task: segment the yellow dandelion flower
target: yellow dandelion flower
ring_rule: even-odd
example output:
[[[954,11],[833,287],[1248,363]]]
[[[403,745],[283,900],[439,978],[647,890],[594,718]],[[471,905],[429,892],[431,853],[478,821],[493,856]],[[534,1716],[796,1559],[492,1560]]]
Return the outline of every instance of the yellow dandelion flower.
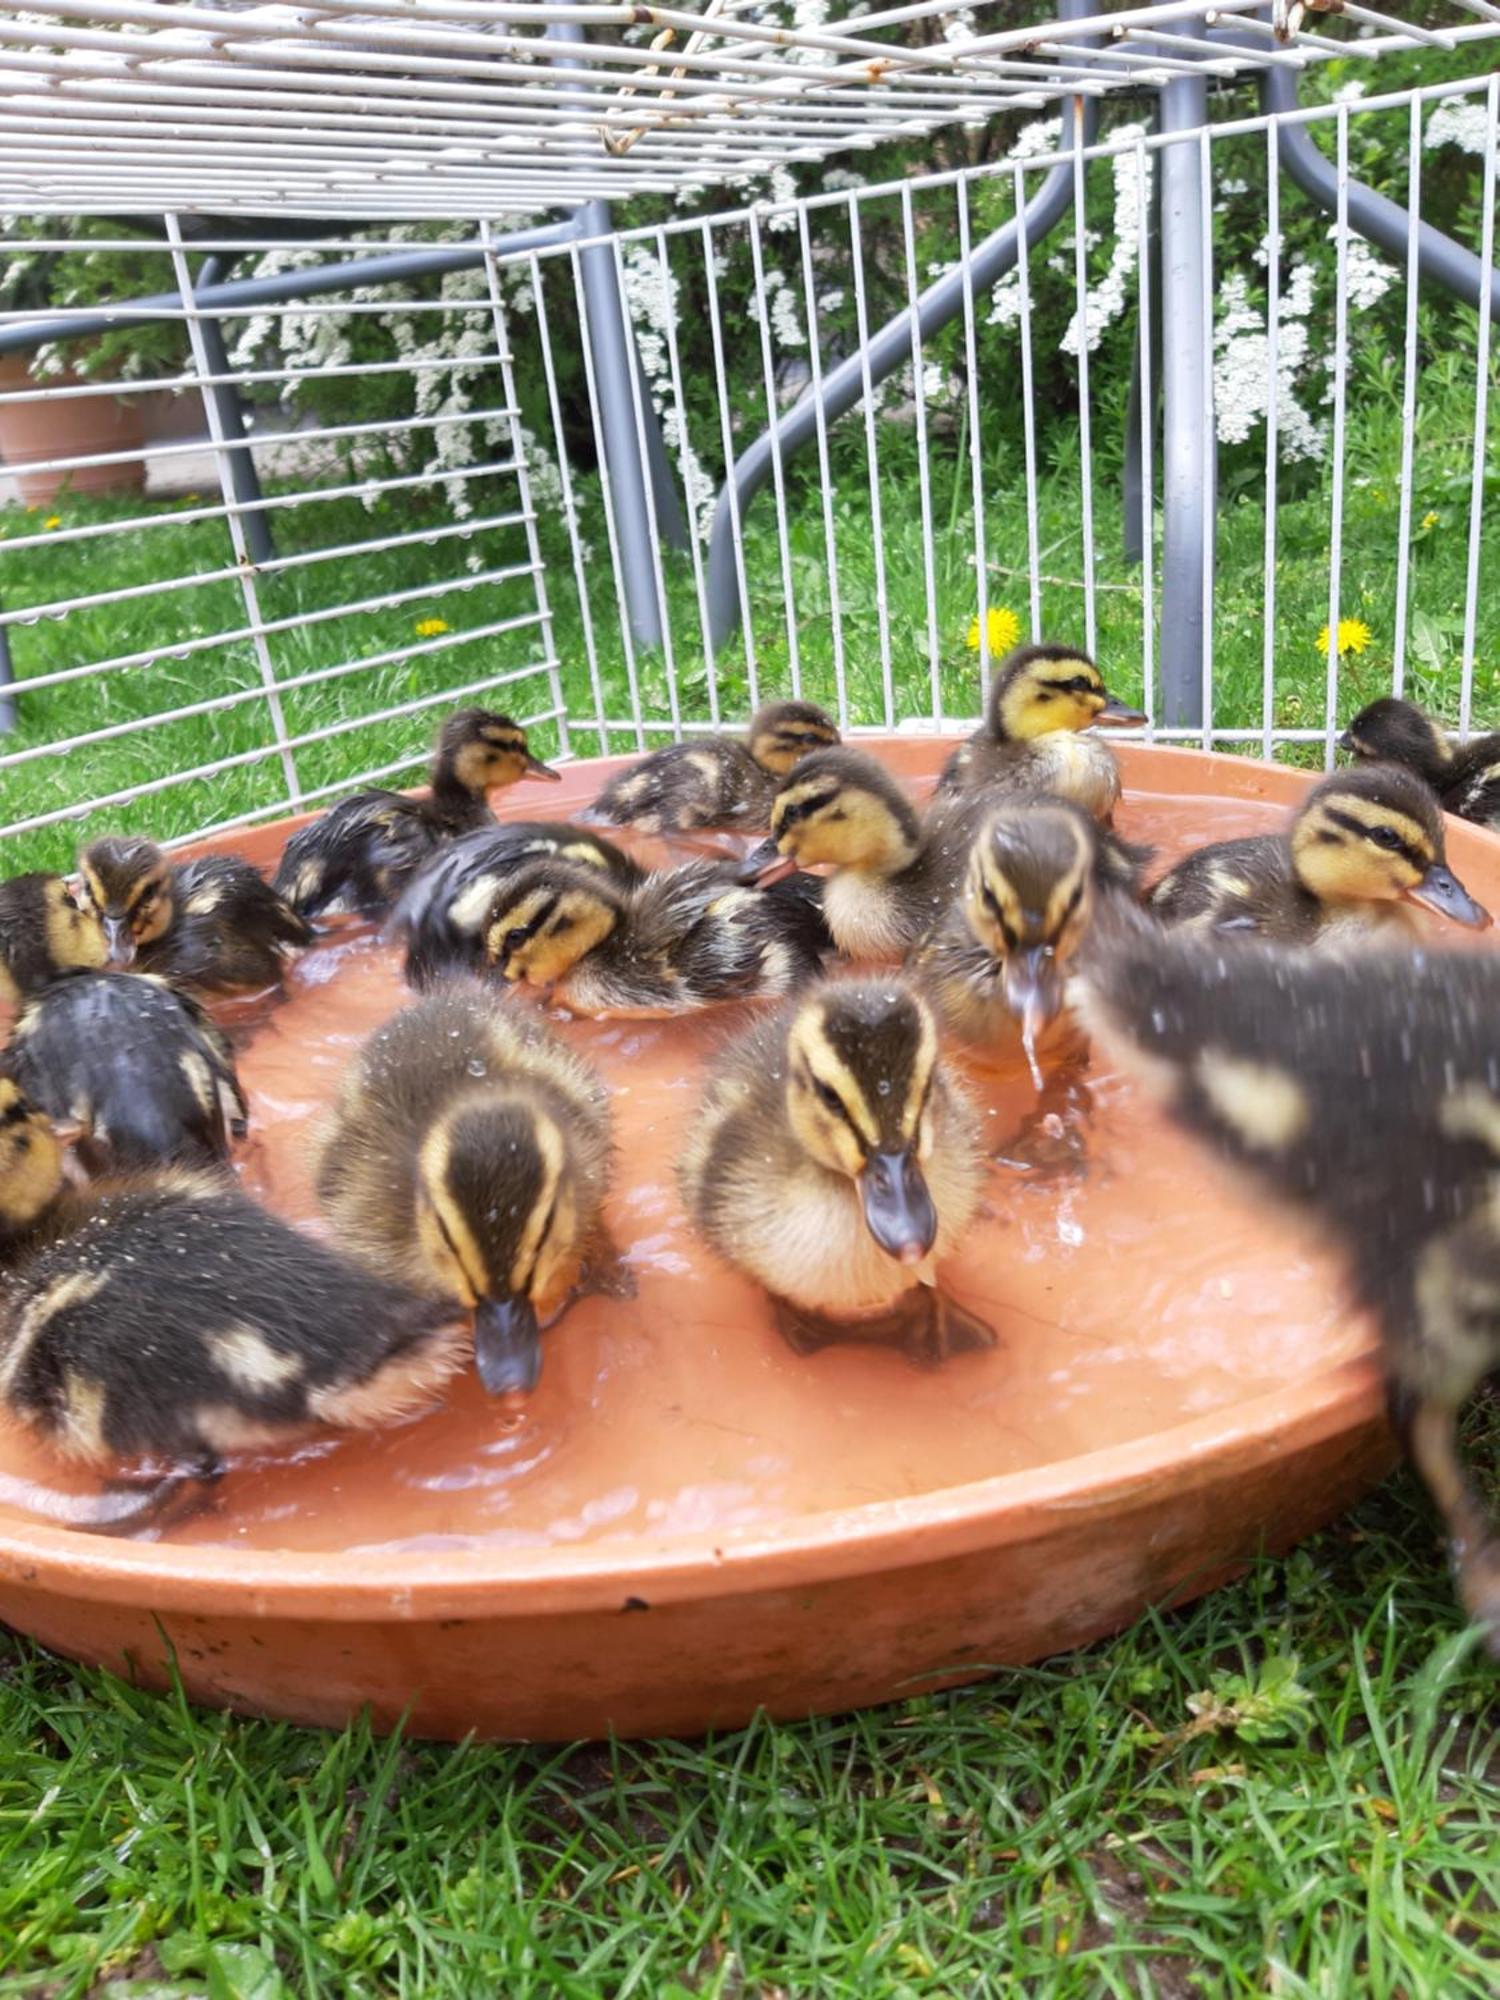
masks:
[[[1423,516],[1420,524],[1423,529],[1430,529],[1439,523],[1440,517],[1436,511],[1429,511]]]
[[[446,621],[436,617],[430,617],[416,622],[413,629],[416,635],[423,638],[435,636],[445,633],[450,629]]]
[[[1363,653],[1371,643],[1372,635],[1370,628],[1361,620],[1340,618],[1338,626],[1338,653],[1340,657],[1351,653],[1357,655]],[[1326,623],[1320,631],[1316,642],[1318,651],[1326,656],[1329,649],[1329,629]]]
[[[1015,613],[1006,606],[990,606],[987,611],[986,634],[990,656],[999,656],[1007,652],[1019,641],[1021,634],[1020,622]],[[976,652],[980,650],[980,625],[977,614],[970,622],[966,636],[968,648]]]
[[[51,515],[44,520],[43,527],[46,532],[59,528],[62,524],[62,518],[58,515]]]

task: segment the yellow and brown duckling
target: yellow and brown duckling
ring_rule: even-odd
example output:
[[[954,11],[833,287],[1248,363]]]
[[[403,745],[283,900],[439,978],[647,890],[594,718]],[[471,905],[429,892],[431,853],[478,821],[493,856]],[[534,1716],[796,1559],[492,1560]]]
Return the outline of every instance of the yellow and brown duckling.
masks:
[[[332,1117],[319,1169],[318,1197],[343,1246],[388,1278],[455,1301],[474,1316],[474,1356],[481,1382],[494,1395],[530,1391],[539,1376],[542,1329],[560,1314],[586,1274],[593,1289],[622,1288],[601,1219],[613,1148],[607,1095],[596,1073],[536,1020],[495,1006],[492,991],[474,983],[446,987],[400,1012],[369,1038],[346,1075]]]
[[[501,882],[532,861],[553,859],[594,871],[628,891],[644,881],[646,872],[614,842],[567,822],[511,821],[464,837],[435,853],[411,881],[392,916],[388,931],[406,946],[405,976],[412,986],[424,991],[446,978],[483,971],[485,964],[484,933]]]
[[[1413,774],[1390,764],[1332,773],[1309,793],[1285,832],[1214,843],[1185,857],[1156,884],[1147,898],[1152,913],[1168,925],[1184,924],[1217,934],[1248,933],[1284,943],[1308,943],[1413,926],[1412,905],[1421,906],[1469,928],[1484,928],[1491,919],[1447,866],[1442,812],[1428,787]]]
[[[1500,1089],[1494,1026],[1500,1015],[1500,958],[1488,953],[1375,950],[1309,955],[1251,941],[1228,949],[1208,938],[1131,929],[1091,955],[1078,998],[1090,1029],[1162,1097],[1174,1119],[1255,1179],[1262,1191],[1303,1212],[1343,1252],[1358,1296],[1381,1327],[1392,1422],[1447,1523],[1462,1599],[1500,1654],[1500,1537],[1462,1470],[1455,1424],[1460,1406],[1485,1375],[1500,1366]]]
[[[554,1001],[578,1014],[676,1014],[723,1002],[781,997],[817,973],[829,942],[819,906],[821,884],[801,878],[766,891],[740,885],[735,864],[700,861],[653,873],[631,889],[609,878],[600,870],[552,860],[532,863],[500,884],[482,927],[485,965],[505,980],[547,989]]]
[[[993,1346],[993,1330],[937,1291],[935,1265],[954,1250],[978,1210],[984,1174],[976,1113],[942,1067],[935,1017],[916,987],[895,975],[874,980],[836,979],[819,983],[774,1017],[756,1024],[719,1054],[679,1167],[679,1182],[690,1219],[721,1257],[759,1282],[773,1298],[779,1330],[799,1354],[847,1340],[898,1346],[915,1362],[932,1364],[957,1351]]]
[[[91,972],[58,979],[27,998],[15,1024],[5,1063],[28,1098],[48,1117],[79,1127],[78,1153],[89,1172],[101,1172],[164,1163],[208,1166],[227,1157],[232,1138],[244,1135],[248,1114],[228,1042],[193,999],[153,974]]]
[[[1089,732],[1094,725],[1129,726],[1149,719],[1110,694],[1094,661],[1078,648],[1051,644],[1019,646],[997,666],[989,690],[984,725],[948,758],[937,783],[938,796],[980,788],[1056,796],[1077,805],[1103,823],[1108,821],[1120,797],[1119,766],[1107,743]]]
[[[837,724],[820,707],[804,701],[777,701],[759,708],[744,739],[719,734],[669,746],[638,761],[608,783],[591,805],[589,814],[607,822],[653,833],[712,827],[757,829],[765,826],[777,785],[805,754],[840,742]]]
[[[184,986],[208,992],[256,990],[280,984],[287,956],[313,943],[314,929],[247,861],[235,856],[205,856],[174,864],[148,839],[110,836],[90,843],[79,855],[79,877],[85,897],[102,922],[112,966],[156,973]]]
[[[837,949],[848,957],[897,960],[941,920],[960,884],[974,832],[995,801],[979,791],[936,802],[924,819],[898,781],[868,753],[843,747],[815,753],[801,763],[780,788],[772,807],[770,836],[742,864],[741,879],[769,887],[799,868],[829,866],[834,871],[823,884],[823,914]]]
[[[101,1182],[79,1192],[65,1186],[62,1149],[49,1124],[8,1076],[0,1078],[0,1403],[64,1459],[125,1477],[94,1499],[55,1502],[48,1514],[74,1526],[116,1533],[151,1524],[192,1486],[218,1477],[226,1453],[277,1447],[321,1426],[371,1428],[403,1417],[430,1401],[467,1352],[463,1326],[449,1304],[377,1277],[301,1234],[250,1201],[228,1177],[170,1167]]]
[[[69,973],[97,971],[108,963],[108,946],[104,931],[93,911],[83,905],[65,879],[53,873],[30,873],[0,882],[0,1001],[11,1005]]]
[[[427,857],[445,842],[492,824],[486,793],[532,777],[557,781],[561,775],[531,754],[525,730],[505,715],[467,708],[448,716],[439,734],[426,798],[373,787],[344,799],[288,839],[275,879],[275,888],[301,915],[312,916],[337,903],[368,917],[385,913]]]
[[[1455,746],[1443,727],[1415,704],[1389,696],[1367,705],[1354,719],[1340,739],[1342,748],[1364,762],[1393,762],[1412,770],[1430,786],[1444,810],[1476,824],[1500,829],[1500,732],[1487,733]]]

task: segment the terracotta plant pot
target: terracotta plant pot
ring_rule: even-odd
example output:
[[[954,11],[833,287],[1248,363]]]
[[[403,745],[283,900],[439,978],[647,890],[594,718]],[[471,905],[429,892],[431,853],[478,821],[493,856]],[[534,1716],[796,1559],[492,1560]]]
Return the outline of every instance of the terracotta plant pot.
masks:
[[[86,455],[134,451],[142,448],[146,438],[136,398],[121,396],[107,386],[85,396],[47,396],[45,389],[77,385],[78,378],[67,375],[49,380],[36,395],[17,402],[0,402],[0,459],[15,478],[22,501],[29,506],[48,505],[62,493],[95,494],[143,491],[146,465],[139,457],[105,465],[83,466],[71,471],[25,472],[28,464]],[[0,392],[8,394],[25,389],[31,381],[26,356],[0,356]]]
[[[574,1737],[691,1732],[907,1697],[1080,1645],[1219,1585],[1263,1550],[1282,1550],[1349,1506],[1393,1464],[1371,1326],[1347,1307],[1336,1267],[1242,1198],[1181,1136],[1135,1110],[1123,1081],[1089,1072],[1086,1163],[1061,1189],[996,1170],[985,1237],[944,1278],[965,1302],[990,1306],[1000,1345],[923,1374],[895,1355],[838,1350],[800,1359],[779,1343],[759,1293],[696,1247],[676,1209],[669,1161],[722,1022],[612,1023],[593,1049],[616,1094],[621,1166],[610,1227],[641,1250],[635,1301],[580,1301],[558,1332],[523,1434],[507,1433],[474,1382],[458,1382],[440,1410],[397,1432],[229,1472],[219,1514],[180,1524],[155,1541],[103,1541],[22,1512],[17,1481],[87,1491],[11,1427],[0,1425],[0,1618],[62,1652],[162,1688],[175,1672],[192,1699],[330,1726],[368,1706],[377,1724],[431,1736]],[[306,1213],[312,1119],[360,1034],[401,999],[390,956],[351,940],[241,1045],[254,1113],[244,1178],[294,1215]],[[1160,842],[1164,862],[1189,843],[1274,823],[1310,783],[1307,775],[1226,756],[1126,747],[1122,832]],[[1500,907],[1500,839],[1451,823],[1452,860],[1478,897]],[[572,765],[541,810],[576,811],[624,760]],[[902,737],[875,747],[904,776],[929,777],[949,745]],[[272,862],[288,827],[209,842]],[[995,1090],[1036,1105],[1021,1068]],[[501,811],[526,817],[538,801],[509,794]]]

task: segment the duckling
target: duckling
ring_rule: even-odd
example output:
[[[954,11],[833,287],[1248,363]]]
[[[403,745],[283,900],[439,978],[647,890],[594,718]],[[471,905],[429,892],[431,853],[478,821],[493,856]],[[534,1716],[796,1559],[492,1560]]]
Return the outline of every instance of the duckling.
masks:
[[[817,705],[800,701],[780,701],[764,705],[753,718],[746,739],[717,735],[671,745],[636,762],[606,785],[590,807],[590,814],[605,821],[654,833],[715,826],[759,828],[765,825],[778,782],[810,751],[840,743],[839,731],[831,718]]]
[[[439,734],[425,799],[374,787],[342,800],[287,840],[274,882],[275,889],[303,916],[315,915],[339,900],[367,917],[384,913],[428,856],[448,840],[492,824],[486,792],[528,778],[560,781],[560,774],[530,753],[524,729],[506,716],[468,708],[448,716]]]
[[[56,874],[30,873],[0,882],[0,1003],[13,1004],[65,974],[98,970],[108,962],[106,934],[93,911],[82,906],[65,879]]]
[[[195,1001],[154,974],[97,972],[56,980],[24,1001],[5,1060],[19,1087],[46,1115],[80,1125],[79,1158],[90,1172],[171,1162],[207,1166],[226,1157],[232,1137],[244,1136],[249,1115],[228,1042]]]
[[[819,907],[819,883],[799,881],[768,892],[739,885],[736,864],[696,861],[649,875],[633,889],[625,889],[596,870],[558,861],[535,862],[501,882],[482,926],[485,961],[507,981],[549,988],[553,999],[575,1013],[685,1013],[719,1001],[781,997],[819,970],[828,938]]]
[[[324,1211],[350,1253],[393,1280],[456,1300],[474,1314],[474,1355],[480,1379],[492,1395],[531,1391],[541,1369],[541,1330],[562,1312],[590,1261],[596,1290],[613,1259],[600,1221],[613,1148],[607,1094],[597,1074],[537,1021],[495,1007],[490,991],[472,982],[443,988],[394,1016],[367,1041],[344,1078],[321,1159],[317,1188]]]
[[[447,977],[484,970],[484,925],[501,879],[531,861],[551,857],[601,871],[606,878],[629,890],[645,880],[645,871],[615,843],[565,822],[512,821],[464,837],[435,853],[412,878],[391,919],[388,932],[406,945],[405,974],[409,984],[423,991]]]
[[[1119,767],[1109,746],[1093,735],[1080,734],[1095,725],[1122,726],[1145,723],[1150,718],[1110,695],[1092,658],[1075,647],[1041,644],[1019,646],[1000,663],[991,681],[984,725],[948,758],[936,784],[938,797],[979,786],[1055,796],[1078,805],[1102,822],[1108,821],[1121,795]]]
[[[1455,747],[1443,727],[1414,704],[1390,696],[1371,703],[1358,714],[1340,739],[1341,747],[1364,762],[1393,762],[1412,770],[1431,787],[1443,809],[1479,825],[1500,829],[1500,731],[1483,735]]]
[[[1227,949],[1207,938],[1132,928],[1092,952],[1077,997],[1089,1027],[1163,1098],[1173,1119],[1247,1173],[1262,1191],[1305,1213],[1342,1252],[1358,1299],[1380,1324],[1392,1422],[1442,1514],[1451,1539],[1461,1598],[1500,1656],[1500,1535],[1464,1476],[1456,1432],[1457,1411],[1484,1375],[1500,1366],[1500,1088],[1494,1025],[1500,1017],[1500,959],[1489,953],[1446,951],[1301,954],[1252,941]]]
[[[63,1151],[49,1125],[10,1078],[0,1076],[0,1254],[7,1266],[0,1290],[0,1404],[66,1459],[106,1471],[135,1472],[100,1496],[46,1510],[69,1525],[116,1534],[158,1521],[185,1491],[221,1476],[223,1453],[278,1445],[320,1426],[372,1428],[426,1404],[463,1359],[467,1343],[452,1305],[374,1276],[260,1209],[226,1177],[168,1167],[97,1183],[83,1192],[64,1188]]]
[[[770,837],[742,863],[741,878],[767,888],[800,868],[830,863],[835,871],[823,884],[823,915],[838,951],[857,958],[898,959],[940,920],[961,880],[971,841],[994,798],[978,791],[936,802],[924,821],[901,786],[872,756],[852,748],[815,752],[800,763],[780,788],[772,807]]]
[[[79,855],[79,876],[85,897],[102,922],[112,965],[123,968],[135,965],[189,987],[210,992],[265,988],[280,984],[286,955],[313,942],[315,931],[248,862],[236,856],[204,856],[173,865],[156,845],[146,839],[112,837],[91,842]]]
[[[1428,787],[1411,773],[1391,764],[1334,773],[1310,791],[1285,832],[1214,843],[1185,857],[1149,893],[1149,908],[1161,921],[1221,933],[1248,932],[1288,944],[1387,928],[1410,929],[1414,922],[1408,905],[1418,904],[1469,928],[1485,928],[1492,920],[1447,867],[1442,813]]]
[[[780,1332],[798,1354],[846,1340],[896,1345],[916,1363],[933,1364],[956,1352],[991,1347],[993,1330],[935,1290],[934,1263],[955,1248],[978,1209],[983,1176],[978,1117],[939,1061],[937,1023],[917,988],[895,975],[877,980],[840,978],[821,982],[772,1018],[758,1022],[719,1054],[677,1171],[690,1220],[721,1256],[760,1282],[771,1295]]]
[[[1063,1009],[1066,981],[1101,895],[1136,896],[1149,853],[1100,828],[1079,808],[1056,800],[992,809],[971,845],[960,896],[910,958],[911,968],[948,1029],[977,1044],[1013,1043],[1018,1022],[1034,1066],[1034,1041]]]

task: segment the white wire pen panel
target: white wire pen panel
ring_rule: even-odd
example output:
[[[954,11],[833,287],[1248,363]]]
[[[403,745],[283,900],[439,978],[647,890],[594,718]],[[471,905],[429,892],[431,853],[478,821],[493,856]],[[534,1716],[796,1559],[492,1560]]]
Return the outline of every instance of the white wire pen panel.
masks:
[[[1458,47],[1494,32],[1500,13],[1490,0],[1433,0],[1423,24],[1354,1],[1164,0],[1062,19],[1003,0],[911,0],[884,8],[840,0],[707,0],[701,8],[476,0],[321,0],[302,6],[242,4],[242,0],[55,0],[44,10],[0,0],[0,205],[26,213],[237,213],[331,217],[474,217],[602,197],[701,190],[894,139],[909,143],[938,130],[1074,96],[1095,100],[1204,69],[1221,83],[1273,63],[1301,69],[1335,58],[1369,63],[1393,49]],[[1243,30],[1241,40],[1210,37],[1225,26]]]

